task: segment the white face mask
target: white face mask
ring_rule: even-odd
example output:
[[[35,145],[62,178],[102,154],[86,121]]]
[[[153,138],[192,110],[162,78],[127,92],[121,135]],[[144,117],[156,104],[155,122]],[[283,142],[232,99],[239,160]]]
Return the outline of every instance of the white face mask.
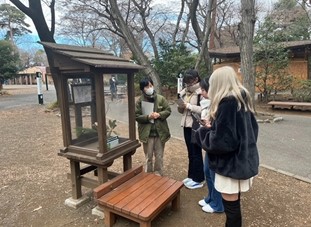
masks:
[[[153,87],[149,87],[149,88],[145,90],[145,93],[148,95],[152,95],[154,92],[154,88]]]

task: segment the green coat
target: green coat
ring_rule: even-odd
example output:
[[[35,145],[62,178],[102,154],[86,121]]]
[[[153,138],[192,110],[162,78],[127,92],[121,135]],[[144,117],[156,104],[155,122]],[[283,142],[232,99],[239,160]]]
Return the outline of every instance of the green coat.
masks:
[[[161,141],[164,143],[168,141],[170,137],[170,133],[167,121],[166,119],[170,116],[171,112],[171,109],[166,99],[162,96],[158,94],[155,95],[154,108],[154,112],[158,112],[160,115],[159,119],[154,120],[155,127],[159,136]],[[138,100],[137,100],[135,108],[136,120],[138,122],[138,126],[139,140],[144,143],[147,143],[152,125],[153,124],[149,122],[148,115],[143,115],[142,112],[142,107],[141,102],[143,101],[147,101],[143,94]]]

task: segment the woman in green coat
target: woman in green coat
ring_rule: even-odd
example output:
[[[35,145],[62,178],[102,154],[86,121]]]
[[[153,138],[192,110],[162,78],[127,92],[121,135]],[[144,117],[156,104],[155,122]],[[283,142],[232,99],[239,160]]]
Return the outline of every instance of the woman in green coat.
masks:
[[[146,161],[145,170],[147,172],[153,172],[159,175],[163,175],[163,156],[165,144],[170,138],[170,133],[167,121],[166,119],[171,115],[171,109],[167,101],[163,96],[156,93],[153,87],[153,82],[151,78],[145,78],[140,81],[140,89],[142,93],[141,97],[137,100],[135,108],[136,120],[138,123],[139,140],[143,143],[143,148],[145,156]],[[153,160],[153,155],[154,157],[154,163]]]

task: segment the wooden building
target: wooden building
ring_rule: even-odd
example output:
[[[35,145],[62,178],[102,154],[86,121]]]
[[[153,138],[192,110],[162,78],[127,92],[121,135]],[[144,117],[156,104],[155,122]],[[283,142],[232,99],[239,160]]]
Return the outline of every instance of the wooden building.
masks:
[[[45,84],[46,76],[46,67],[44,66],[32,66],[34,67],[30,67],[18,72],[15,76],[7,81],[8,84],[25,85],[36,85],[37,83],[36,79],[37,73],[40,73],[42,77],[42,80]],[[50,81],[49,82],[50,84]]]
[[[288,72],[296,78],[305,80],[307,79],[311,79],[311,40],[305,40],[303,41],[295,41],[287,42],[283,43],[284,47],[290,51],[290,59],[288,68]],[[209,49],[210,57],[214,59],[214,70],[222,66],[232,66],[236,71],[241,78],[240,63],[240,50],[238,46],[234,46],[230,47],[215,49]]]

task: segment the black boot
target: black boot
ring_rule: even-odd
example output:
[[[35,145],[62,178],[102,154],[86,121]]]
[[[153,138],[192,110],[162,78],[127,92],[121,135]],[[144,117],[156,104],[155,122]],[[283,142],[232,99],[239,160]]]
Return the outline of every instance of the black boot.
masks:
[[[226,215],[226,227],[241,227],[242,225],[242,220],[240,203],[240,199],[239,199],[235,201],[227,201],[223,199],[224,210]]]

